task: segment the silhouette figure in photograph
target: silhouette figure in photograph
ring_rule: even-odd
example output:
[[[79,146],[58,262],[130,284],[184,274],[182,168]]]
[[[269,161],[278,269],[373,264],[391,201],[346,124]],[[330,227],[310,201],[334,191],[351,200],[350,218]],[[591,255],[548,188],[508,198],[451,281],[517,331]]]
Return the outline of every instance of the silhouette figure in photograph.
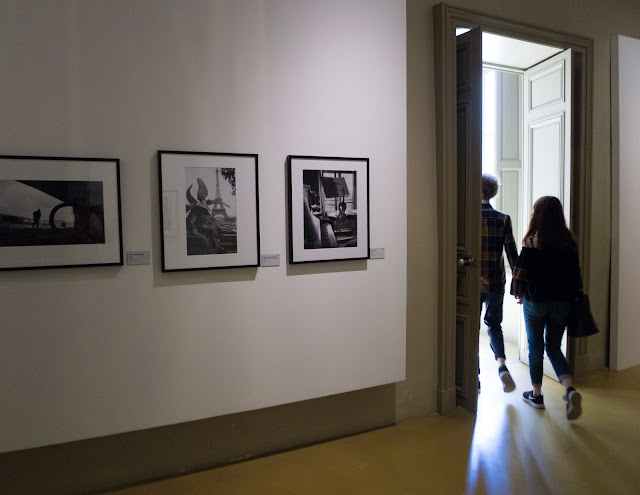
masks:
[[[39,228],[40,219],[41,217],[41,211],[42,210],[38,209],[37,210],[33,212],[33,221],[32,228]]]

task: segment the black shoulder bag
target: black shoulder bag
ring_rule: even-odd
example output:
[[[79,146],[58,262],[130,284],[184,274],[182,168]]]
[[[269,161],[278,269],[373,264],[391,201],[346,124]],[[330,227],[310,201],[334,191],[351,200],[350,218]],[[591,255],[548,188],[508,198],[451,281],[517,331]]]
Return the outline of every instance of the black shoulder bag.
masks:
[[[571,312],[569,318],[567,326],[567,335],[570,337],[587,337],[595,334],[599,332],[591,312],[588,295],[580,291],[578,295],[572,302]]]

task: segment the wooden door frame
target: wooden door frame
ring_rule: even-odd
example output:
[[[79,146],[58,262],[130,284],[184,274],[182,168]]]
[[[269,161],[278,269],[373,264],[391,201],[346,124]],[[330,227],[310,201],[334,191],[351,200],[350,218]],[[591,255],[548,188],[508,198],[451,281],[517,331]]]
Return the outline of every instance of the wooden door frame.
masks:
[[[572,167],[572,225],[578,241],[584,287],[589,286],[592,137],[593,67],[593,40],[520,23],[441,3],[434,7],[435,84],[436,120],[436,146],[438,205],[438,345],[437,405],[438,414],[445,414],[456,409],[455,361],[456,357],[456,235],[457,204],[456,199],[456,59],[455,28],[460,25],[469,28],[479,27],[484,31],[524,40],[573,50],[574,76]],[[586,339],[569,339],[567,354],[576,376],[588,370],[588,348]]]

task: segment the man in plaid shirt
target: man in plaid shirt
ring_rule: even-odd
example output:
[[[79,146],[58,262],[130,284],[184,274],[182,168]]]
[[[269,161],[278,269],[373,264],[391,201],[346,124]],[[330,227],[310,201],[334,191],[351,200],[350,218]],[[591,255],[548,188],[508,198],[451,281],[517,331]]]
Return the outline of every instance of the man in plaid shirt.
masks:
[[[503,303],[506,279],[503,255],[503,248],[506,253],[511,269],[515,268],[518,256],[509,215],[494,209],[490,203],[490,199],[496,196],[499,186],[498,178],[489,174],[482,174],[482,223],[481,227],[482,239],[481,268],[481,311],[482,304],[486,305],[484,322],[487,326],[492,350],[499,365],[499,374],[505,392],[512,392],[515,388],[515,384],[505,364],[504,340],[501,325],[503,317]]]

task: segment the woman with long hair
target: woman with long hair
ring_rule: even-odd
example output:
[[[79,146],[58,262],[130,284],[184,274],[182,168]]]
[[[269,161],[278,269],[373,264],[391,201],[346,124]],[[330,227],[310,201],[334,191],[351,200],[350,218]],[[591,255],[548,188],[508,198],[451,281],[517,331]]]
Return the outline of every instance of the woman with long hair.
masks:
[[[566,414],[568,419],[576,419],[582,413],[581,394],[573,387],[572,376],[567,361],[561,349],[561,343],[571,309],[571,302],[582,289],[577,247],[574,239],[566,224],[562,206],[558,198],[544,195],[535,202],[528,230],[523,240],[523,247],[513,274],[511,292],[523,306],[529,349],[529,360],[530,374],[533,390],[523,393],[523,400],[535,408],[544,409],[544,398],[542,394],[543,354],[545,349],[559,380],[565,387]]]

